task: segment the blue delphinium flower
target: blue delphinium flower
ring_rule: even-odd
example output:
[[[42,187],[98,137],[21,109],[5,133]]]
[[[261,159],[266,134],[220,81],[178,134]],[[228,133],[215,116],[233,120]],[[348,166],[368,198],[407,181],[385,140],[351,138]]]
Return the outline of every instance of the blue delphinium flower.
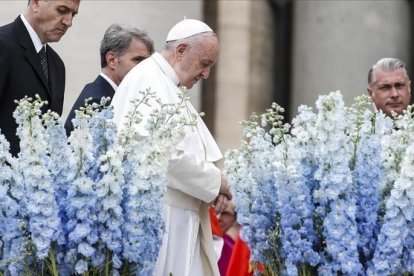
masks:
[[[249,169],[250,165],[248,157],[248,151],[246,150],[247,144],[244,144],[240,149],[228,151],[225,154],[225,158],[224,171],[226,176],[231,184],[230,188],[233,196],[233,200],[237,213],[237,220],[242,226],[242,230],[240,234],[241,239],[247,242],[251,251],[254,252],[255,248],[255,244],[253,238],[254,233],[253,228],[250,227],[252,219],[251,208],[251,198],[254,181],[252,174]],[[255,253],[255,257],[251,257],[252,260],[263,260],[263,257],[257,256]]]
[[[14,191],[21,186],[17,183],[18,177],[16,174],[16,160],[9,152],[9,143],[0,130],[0,271],[8,272],[12,275],[20,275],[24,273],[24,239],[23,234],[20,228],[21,220],[19,219],[20,213],[20,206],[17,199],[13,195],[11,187],[14,187]],[[18,195],[22,195],[22,191],[19,191]]]
[[[272,231],[275,224],[273,222],[276,217],[276,208],[277,196],[275,182],[273,175],[273,161],[275,157],[272,153],[273,151],[273,147],[270,135],[262,133],[263,136],[260,135],[252,137],[249,144],[258,150],[253,152],[250,157],[250,168],[253,178],[253,183],[251,196],[250,221],[249,226],[253,235],[252,240],[255,245],[255,250],[252,250],[251,260],[261,262],[265,262],[265,260],[261,257],[270,254],[264,252],[272,250],[272,245],[268,241],[268,235],[270,231]],[[269,256],[270,260],[274,258]]]
[[[66,213],[67,199],[67,192],[70,185],[74,180],[76,169],[76,162],[72,151],[68,144],[66,133],[60,118],[56,113],[49,111],[43,115],[44,125],[46,130],[45,137],[46,144],[48,145],[47,166],[51,174],[55,192],[55,199],[59,207],[59,216],[61,220],[61,229],[60,229],[57,241],[57,245],[54,249],[55,258],[59,268],[59,273],[62,275],[68,275],[73,272],[71,265],[65,261],[67,238],[67,234],[66,224],[68,220]]]
[[[386,212],[378,239],[371,272],[372,275],[382,275],[397,274],[407,272],[405,266],[411,268],[412,266],[412,258],[406,258],[410,263],[403,264],[403,258],[406,253],[411,254],[406,250],[412,250],[413,244],[412,234],[414,214],[414,187],[412,184],[414,181],[413,169],[414,159],[414,144],[411,144],[407,149],[402,161],[401,168],[401,174],[395,183],[386,204]]]
[[[291,131],[292,137],[287,141],[288,147],[288,152],[286,156],[285,164],[276,161],[279,165],[276,167],[275,178],[277,182],[283,182],[278,187],[278,201],[281,219],[283,255],[287,275],[298,275],[298,266],[302,264],[309,264],[314,267],[319,263],[319,254],[313,248],[316,242],[316,235],[313,222],[313,204],[311,194],[313,186],[309,180],[315,169],[313,158],[310,157],[314,149],[313,142],[311,138],[317,116],[308,107],[300,106],[298,115],[292,122],[293,126]]]
[[[315,150],[315,154],[319,166],[314,177],[318,182],[318,186],[314,191],[314,197],[315,203],[319,205],[316,210],[323,219],[323,236],[325,243],[324,255],[322,259],[322,263],[318,270],[320,274],[325,275],[341,272],[347,274],[355,275],[362,272],[362,267],[359,261],[357,246],[357,242],[359,238],[355,219],[356,205],[356,200],[352,193],[352,174],[349,165],[350,164],[352,148],[347,133],[346,115],[341,94],[338,92],[333,92],[326,96],[321,96],[316,103],[319,112],[316,122],[316,138],[318,145]]]
[[[77,112],[75,118],[73,119],[74,129],[71,133],[68,139],[71,149],[75,155],[76,165],[76,174],[73,183],[68,187],[66,213],[68,221],[67,220],[68,241],[67,243],[68,251],[65,257],[67,263],[73,263],[77,273],[81,273],[86,272],[88,268],[86,260],[93,257],[95,261],[99,259],[102,264],[102,252],[96,252],[95,246],[99,239],[96,227],[97,223],[97,216],[95,209],[97,203],[97,199],[95,191],[95,184],[92,179],[88,177],[88,173],[95,164],[93,153],[93,145],[92,136],[89,130],[89,122],[90,118],[95,112],[91,106],[88,106],[84,112]],[[95,250],[81,250],[86,248],[88,245]],[[84,245],[79,248],[80,243]]]
[[[95,162],[94,166],[87,172],[88,177],[94,181],[94,192],[96,196],[96,204],[93,213],[96,214],[97,222],[96,227],[100,242],[94,247],[84,245],[83,249],[88,249],[80,251],[84,256],[88,256],[94,249],[94,253],[90,255],[94,266],[98,266],[103,265],[104,256],[106,256],[106,262],[111,264],[112,269],[119,269],[121,264],[113,259],[118,259],[122,251],[122,232],[121,227],[123,223],[123,211],[121,205],[123,195],[121,190],[124,183],[122,164],[122,149],[116,149],[114,146],[116,135],[116,126],[112,120],[113,116],[112,106],[105,106],[105,99],[102,99],[100,106],[91,105],[95,112],[91,112],[91,117],[88,123],[88,128],[92,138],[93,143],[92,150]],[[108,269],[107,265],[104,269]]]
[[[186,122],[180,114],[185,105],[185,90],[181,96],[181,103],[166,105],[157,100],[154,93],[149,89],[140,93],[141,97],[134,102],[134,112],[130,113],[120,134],[118,143],[124,148],[124,166],[125,186],[123,206],[125,212],[123,228],[124,240],[124,249],[123,256],[128,262],[137,264],[136,275],[151,275],[155,268],[155,264],[161,244],[161,239],[164,232],[164,223],[162,215],[168,179],[167,174],[168,162],[178,143],[183,137],[184,125],[192,122]],[[146,126],[147,135],[137,141],[133,126],[142,123],[142,115],[139,111],[140,104],[147,104],[149,99],[155,100],[158,104],[154,106]]]
[[[113,145],[115,141],[117,129],[113,121],[112,122],[113,114],[113,107],[107,105],[108,98],[102,97],[100,104],[96,103],[92,103],[91,105],[87,104],[88,100],[86,100],[86,105],[79,110],[85,112],[90,113],[91,117],[88,122],[89,131],[92,137],[93,147],[92,152],[95,160],[97,161],[88,173],[88,176],[96,182],[101,178],[102,178],[103,174],[100,170],[101,162],[100,157],[105,154],[108,150],[112,149]]]
[[[374,126],[371,121],[372,114],[366,113],[364,117],[364,121],[361,125],[360,136],[356,149],[357,149],[355,166],[354,171],[354,185],[356,190],[357,202],[357,208],[356,219],[358,223],[358,230],[360,237],[358,246],[365,270],[372,258],[375,250],[375,245],[379,231],[380,223],[378,214],[380,205],[380,182],[383,176],[381,160],[381,140],[382,134],[379,125],[384,123],[385,118],[383,113],[378,113],[375,122]]]
[[[96,205],[99,236],[100,239],[107,249],[110,250],[113,256],[119,256],[122,252],[122,237],[123,211],[121,204],[123,196],[122,191],[122,186],[124,185],[124,181],[122,163],[122,152],[112,149],[100,157],[101,165],[100,170],[103,176],[96,184],[97,207]],[[112,264],[115,269],[119,269],[118,262],[112,262]]]
[[[238,214],[238,222],[242,225],[241,238],[248,243],[251,253],[251,261],[256,262],[266,263],[275,270],[279,270],[281,265],[277,260],[276,256],[279,255],[280,247],[280,230],[278,224],[274,222],[279,220],[277,212],[277,188],[274,176],[274,162],[277,158],[278,154],[284,155],[284,146],[281,146],[281,151],[275,151],[275,144],[280,145],[284,143],[283,136],[285,135],[287,127],[282,124],[283,117],[279,114],[284,110],[275,104],[268,111],[260,116],[253,114],[249,121],[244,123],[244,136],[246,140],[240,149],[225,153],[225,173],[229,180],[234,198],[235,207]],[[271,130],[267,131],[264,128],[269,125]],[[272,241],[269,241],[269,236],[273,236]]]
[[[18,166],[18,170],[21,175],[25,185],[25,197],[24,201],[25,205],[24,215],[28,218],[28,222],[27,226],[30,233],[30,237],[36,248],[36,255],[41,260],[45,259],[48,255],[51,243],[57,240],[60,229],[61,222],[58,213],[59,210],[56,202],[54,186],[51,175],[47,167],[47,151],[48,147],[45,137],[45,130],[40,116],[41,112],[41,108],[44,103],[38,98],[33,101],[27,98],[21,99],[18,106],[13,115],[18,123],[17,134],[20,139],[20,149]]]
[[[414,130],[413,113],[413,107],[409,106],[405,112],[396,119],[395,123],[396,127],[382,139],[383,153],[383,162],[387,176],[387,183],[383,187],[382,193],[385,203],[383,223],[379,234],[372,266],[369,271],[371,275],[378,274],[397,274],[407,272],[411,272],[414,267],[414,259],[411,252],[414,246],[414,240],[412,235],[414,211],[413,199],[414,191],[412,184],[414,180],[413,169],[413,161],[414,139],[412,134]]]

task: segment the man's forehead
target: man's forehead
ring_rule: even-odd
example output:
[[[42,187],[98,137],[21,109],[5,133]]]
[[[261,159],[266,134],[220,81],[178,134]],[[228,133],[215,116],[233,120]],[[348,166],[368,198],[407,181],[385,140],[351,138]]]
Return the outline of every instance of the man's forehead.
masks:
[[[399,68],[394,70],[383,70],[379,68],[375,72],[375,82],[377,83],[382,82],[386,83],[393,82],[401,82],[408,81],[408,75],[407,77],[406,72],[403,68]]]
[[[55,6],[59,6],[64,7],[71,9],[73,9],[77,12],[78,9],[80,4],[80,0],[50,0],[51,2],[55,4]]]

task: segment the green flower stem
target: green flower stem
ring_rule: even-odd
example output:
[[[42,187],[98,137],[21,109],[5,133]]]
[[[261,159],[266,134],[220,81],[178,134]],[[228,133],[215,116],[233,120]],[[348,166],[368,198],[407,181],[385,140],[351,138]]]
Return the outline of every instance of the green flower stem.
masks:
[[[58,276],[59,274],[58,268],[57,268],[55,256],[54,251],[55,250],[51,249],[48,254],[48,260],[46,260],[47,265],[49,269],[50,275],[54,276]]]
[[[109,249],[106,249],[106,253],[105,270],[105,276],[110,276],[110,267],[111,257],[111,253]]]

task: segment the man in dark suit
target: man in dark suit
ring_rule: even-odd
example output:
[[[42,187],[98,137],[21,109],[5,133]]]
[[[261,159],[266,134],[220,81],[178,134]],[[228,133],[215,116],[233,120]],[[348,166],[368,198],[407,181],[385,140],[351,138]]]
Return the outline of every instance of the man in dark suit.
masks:
[[[89,103],[100,103],[101,97],[108,97],[112,98],[118,86],[124,77],[129,71],[133,67],[141,61],[150,56],[154,51],[153,41],[148,36],[145,32],[133,27],[122,26],[117,24],[113,24],[107,29],[101,42],[100,51],[101,65],[102,71],[95,81],[86,85],[78,97],[69,114],[65,124],[65,128],[68,136],[73,129],[72,119],[75,117],[75,111],[85,105],[85,100],[90,99]]]
[[[72,20],[78,11],[80,0],[29,0],[26,11],[11,23],[0,28],[0,129],[10,143],[10,150],[13,155],[17,155],[19,151],[19,140],[16,134],[17,125],[12,115],[17,106],[14,100],[19,100],[26,96],[33,97],[37,94],[44,100],[49,101],[44,110],[50,109],[60,114],[62,113],[65,81],[65,70],[64,63],[58,55],[47,43],[59,41],[72,24]],[[42,58],[38,53],[43,54]]]

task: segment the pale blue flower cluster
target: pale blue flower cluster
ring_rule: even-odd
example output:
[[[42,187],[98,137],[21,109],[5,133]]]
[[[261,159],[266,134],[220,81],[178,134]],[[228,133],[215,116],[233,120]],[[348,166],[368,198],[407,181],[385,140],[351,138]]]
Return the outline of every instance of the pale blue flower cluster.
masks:
[[[93,150],[93,135],[89,129],[91,118],[97,113],[91,108],[82,113],[80,111],[73,120],[74,128],[68,139],[73,153],[75,157],[76,167],[74,180],[68,188],[67,193],[66,211],[67,221],[66,225],[67,235],[67,241],[66,245],[68,253],[65,257],[65,262],[75,266],[76,273],[81,274],[89,270],[86,260],[91,257],[93,266],[100,266],[104,261],[104,257],[101,250],[97,250],[95,246],[98,242],[99,237],[98,230],[95,226],[97,223],[97,216],[95,209],[97,202],[96,184],[90,176],[95,166]]]
[[[317,236],[314,229],[313,214],[314,209],[312,199],[312,192],[315,186],[311,176],[316,169],[315,159],[308,155],[314,147],[314,142],[312,138],[315,128],[316,115],[308,108],[302,105],[299,109],[299,114],[292,122],[291,137],[287,140],[288,150],[287,159],[284,166],[278,166],[275,172],[275,177],[276,181],[281,183],[278,187],[278,198],[281,221],[283,254],[283,259],[285,259],[286,272],[289,276],[298,274],[298,268],[301,264],[308,263],[313,266],[318,265],[320,258],[318,253],[314,251],[314,246]]]
[[[316,131],[315,139],[318,146],[315,150],[314,154],[316,158],[318,167],[315,173],[314,177],[317,182],[317,186],[313,193],[314,199],[314,203],[318,206],[316,210],[317,213],[323,221],[323,230],[322,234],[326,245],[319,270],[319,273],[326,275],[341,272],[351,275],[357,275],[361,270],[361,266],[358,260],[357,241],[358,241],[356,221],[355,222],[356,199],[352,192],[352,174],[349,165],[352,155],[352,149],[349,137],[346,132],[347,124],[345,111],[342,96],[339,92],[335,92],[328,95],[320,96],[316,104],[319,111],[315,125]]]
[[[59,268],[60,274],[67,275],[70,273],[70,263],[65,261],[65,257],[67,249],[66,245],[68,240],[67,233],[67,227],[68,218],[66,214],[67,198],[68,198],[67,194],[70,184],[73,182],[76,175],[76,162],[75,157],[67,141],[66,133],[62,125],[62,123],[58,115],[52,112],[47,112],[43,116],[46,133],[45,138],[46,144],[48,145],[47,166],[52,178],[55,188],[55,199],[58,205],[58,210],[61,221],[61,228],[58,233],[57,244],[53,250],[56,257]]]
[[[383,194],[384,199],[383,222],[379,233],[373,260],[369,272],[370,275],[401,274],[414,271],[414,258],[413,254],[414,246],[414,238],[412,233],[414,214],[414,176],[413,172],[414,166],[414,139],[412,133],[414,129],[413,114],[412,106],[410,106],[404,114],[400,116],[396,123],[396,127],[385,135],[383,157],[385,160],[385,171],[392,176],[387,178],[388,183],[384,188],[385,192]],[[396,144],[394,151],[391,145],[391,141]],[[395,178],[392,187],[389,183]]]
[[[45,130],[40,111],[43,102],[35,101],[33,105],[30,99],[24,98],[20,102],[14,114],[18,124],[17,133],[20,139],[20,152],[18,157],[17,172],[22,176],[24,196],[22,200],[23,215],[27,217],[27,229],[31,233],[30,238],[36,249],[36,257],[42,260],[45,259],[48,255],[52,242],[57,241],[61,226],[61,220],[58,214],[59,210],[55,196],[55,184],[48,168],[48,147]]]
[[[375,124],[370,119],[371,114],[366,111],[363,115],[364,117],[359,127],[358,136],[356,140],[356,160],[354,168],[354,189],[356,190],[357,206],[356,218],[357,222],[359,237],[360,235],[358,246],[360,257],[366,260],[371,260],[374,254],[376,242],[379,230],[379,222],[380,218],[379,214],[381,198],[379,187],[384,174],[381,159],[381,138],[383,134],[381,130],[384,129],[384,125],[389,118],[382,113],[377,113]],[[367,262],[363,263],[365,271],[370,264]]]
[[[241,236],[247,243],[251,251],[251,261],[262,263],[267,271],[282,275],[398,275],[414,271],[414,234],[412,234],[414,214],[414,120],[411,106],[402,116],[392,119],[379,112],[372,112],[369,107],[370,103],[367,96],[358,97],[350,108],[346,107],[339,92],[333,92],[327,95],[320,96],[316,103],[317,112],[306,106],[301,106],[289,129],[280,123],[270,127],[259,124],[259,120],[275,122],[277,116],[268,110],[261,116],[253,115],[250,122],[245,122],[244,141],[240,149],[225,152],[225,172],[230,182],[239,222],[242,226]]]
[[[273,106],[264,116],[258,117],[254,114],[251,116],[257,121],[246,122],[245,135],[250,138],[250,144],[245,144],[243,150],[236,150],[226,153],[226,160],[235,160],[235,163],[227,163],[225,167],[230,183],[235,182],[240,184],[236,186],[232,186],[232,192],[234,196],[234,202],[237,207],[238,220],[243,227],[242,238],[252,244],[251,257],[252,261],[262,262],[271,261],[273,258],[272,253],[279,246],[268,240],[268,233],[272,231],[279,231],[278,227],[274,226],[273,222],[278,214],[276,212],[277,198],[273,174],[275,168],[272,162],[273,158],[272,154],[275,154],[272,136],[264,130],[262,126],[270,125],[273,131],[275,130],[274,126],[279,125],[281,121],[279,117],[280,110],[278,106]],[[275,133],[275,139],[280,138],[284,133]],[[249,150],[254,148],[254,152]]]
[[[187,122],[181,114],[186,100],[183,93],[181,103],[160,106],[153,111],[147,127],[148,136],[137,139],[133,127],[127,127],[118,135],[113,119],[112,107],[106,105],[107,99],[102,99],[100,104],[87,104],[77,112],[73,121],[74,129],[68,138],[59,116],[52,112],[42,113],[43,102],[38,97],[34,99],[26,98],[20,101],[14,115],[18,124],[17,134],[20,138],[20,154],[15,158],[10,155],[8,142],[0,132],[0,274],[21,275],[27,273],[35,275],[67,275],[97,273],[108,275],[152,275],[164,231],[162,215],[167,184],[167,168],[170,157],[183,137],[185,128],[194,122]],[[137,107],[142,104],[148,104],[150,99],[155,98],[155,93],[148,90],[140,93],[142,97],[133,103]],[[142,115],[137,111],[129,117],[126,123],[132,125],[142,123]]]
[[[184,90],[179,104],[170,105],[165,104],[155,107],[149,118],[146,128],[148,135],[144,140],[133,140],[135,133],[131,127],[124,127],[121,136],[120,142],[125,151],[124,165],[125,173],[125,192],[126,196],[123,205],[125,212],[125,222],[122,227],[125,239],[123,257],[130,262],[137,264],[136,275],[152,275],[154,271],[162,236],[164,232],[164,225],[162,216],[167,184],[167,170],[169,158],[172,154],[175,147],[184,136],[184,125],[188,122],[182,121],[183,117],[178,116],[186,101]],[[142,119],[142,115],[136,111],[129,114],[129,122],[138,122]],[[155,93],[148,89],[143,96],[143,100]],[[124,145],[128,140],[130,145]],[[141,170],[137,167],[146,168]]]
[[[0,270],[8,270],[13,275],[24,274],[24,262],[22,262],[22,256],[25,250],[24,245],[25,242],[23,234],[20,228],[20,224],[19,213],[21,208],[15,195],[16,188],[13,190],[9,189],[13,186],[16,186],[18,176],[15,171],[16,167],[16,159],[12,157],[9,151],[9,143],[4,136],[0,131],[0,259]]]

